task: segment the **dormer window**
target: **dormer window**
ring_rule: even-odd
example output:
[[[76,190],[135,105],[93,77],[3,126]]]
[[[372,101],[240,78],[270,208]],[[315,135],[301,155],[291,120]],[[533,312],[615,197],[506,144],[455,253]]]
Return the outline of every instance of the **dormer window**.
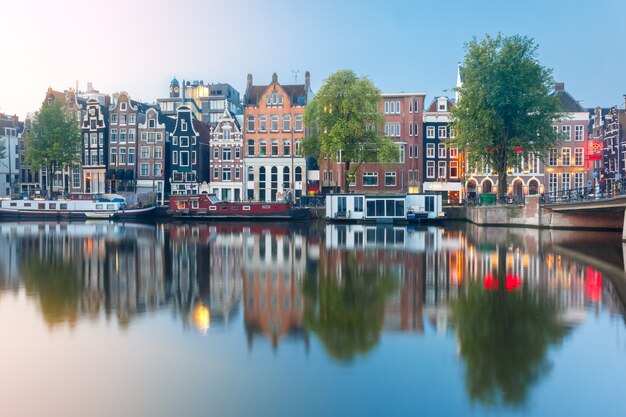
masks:
[[[149,119],[148,126],[149,124],[149,128],[154,128],[155,126],[155,119]]]
[[[442,98],[438,100],[438,111],[447,111],[447,100],[444,98]]]
[[[120,110],[122,111],[126,111],[127,109],[127,103],[123,102],[121,102],[120,105]]]
[[[224,126],[223,129],[223,139],[226,140],[230,140],[231,136],[231,130],[230,126]]]
[[[187,131],[187,121],[183,119],[182,121],[181,119],[181,131]]]
[[[266,104],[269,106],[272,105],[277,105],[282,106],[283,104],[283,99],[282,95],[276,92],[273,92],[267,96]]]

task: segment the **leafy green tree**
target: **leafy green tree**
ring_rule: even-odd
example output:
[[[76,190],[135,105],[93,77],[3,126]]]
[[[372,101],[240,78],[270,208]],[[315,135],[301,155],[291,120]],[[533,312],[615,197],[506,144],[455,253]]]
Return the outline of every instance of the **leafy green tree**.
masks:
[[[307,104],[304,116],[305,122],[309,129],[309,134],[302,143],[302,151],[305,156],[315,156],[321,164],[326,158],[332,162],[345,164],[345,177],[342,184],[344,193],[348,191],[349,181],[354,178],[361,163],[373,162],[390,163],[399,161],[399,147],[390,139],[379,132],[384,119],[377,109],[381,98],[381,93],[370,80],[364,77],[358,77],[352,70],[341,70],[328,77],[312,101]]]
[[[47,172],[48,191],[51,191],[52,180],[54,173],[66,166],[73,167],[79,163],[81,140],[81,133],[76,114],[64,111],[60,102],[56,101],[45,101],[35,117],[32,126],[26,137],[25,144],[26,152],[25,156],[26,162],[35,169],[46,168]]]
[[[551,124],[559,115],[560,105],[557,98],[550,95],[554,85],[551,70],[541,65],[537,59],[537,46],[532,39],[517,35],[506,38],[499,34],[495,38],[488,35],[480,41],[475,38],[467,44],[463,70],[463,84],[458,90],[460,97],[452,112],[453,126],[457,136],[450,141],[466,153],[470,169],[476,169],[486,162],[494,168],[498,176],[498,196],[504,196],[507,191],[507,168],[519,166],[522,158],[533,154],[544,160],[550,149],[554,147],[559,139]]]
[[[304,321],[306,328],[316,334],[331,356],[338,360],[348,362],[359,354],[366,354],[378,344],[384,320],[384,309],[386,300],[394,290],[396,281],[391,273],[385,271],[381,273],[377,265],[359,262],[353,254],[346,253],[340,265],[340,276],[335,276],[336,269],[320,270],[318,274],[306,277],[303,286],[303,293],[306,299]]]

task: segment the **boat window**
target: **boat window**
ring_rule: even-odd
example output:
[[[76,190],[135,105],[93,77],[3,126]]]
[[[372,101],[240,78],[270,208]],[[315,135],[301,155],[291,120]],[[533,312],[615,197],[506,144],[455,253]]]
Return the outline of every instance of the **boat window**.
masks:
[[[102,210],[103,208],[103,204],[96,204],[95,208],[97,209],[95,210]]]
[[[250,206],[243,206],[243,210],[246,211],[250,211]]]
[[[17,205],[17,203],[13,202],[11,202],[10,205],[12,207],[16,207]]]
[[[210,211],[214,211],[218,208],[215,206],[210,206],[209,209]]]
[[[50,203],[49,205],[49,209],[55,210],[56,208],[56,203]]]
[[[367,201],[367,216],[370,217],[374,217],[375,215],[375,201]]]
[[[60,209],[65,210],[67,210],[67,203],[60,203]]]
[[[338,212],[343,212],[344,214],[347,210],[346,209],[347,204],[346,197],[338,197]]]
[[[191,203],[191,208],[196,209],[200,208],[199,207],[199,201],[197,200],[192,200]]]
[[[376,200],[376,210],[375,215],[378,217],[384,217],[385,215],[385,200]]]
[[[434,196],[427,196],[426,195],[425,200],[426,211],[431,212],[435,211],[434,210]]]
[[[114,204],[107,204],[107,210],[113,210],[114,208]]]
[[[31,203],[24,203],[24,207],[31,207]]]
[[[221,206],[221,210],[226,210],[229,208],[226,206]]]
[[[354,211],[357,212],[363,212],[363,197],[356,197],[354,200]]]
[[[405,205],[403,200],[396,200],[395,203],[395,216],[400,217],[404,217],[405,213]]]
[[[38,209],[42,210],[46,208],[46,207],[45,203],[38,203]]]
[[[233,206],[232,205],[231,210],[239,210],[239,206]]]
[[[385,200],[386,206],[386,215],[387,217],[391,217],[395,216],[395,209],[394,200]]]
[[[184,200],[181,200],[177,201],[177,208],[180,209],[184,209],[185,203],[185,201]]]
[[[262,209],[270,209],[271,206],[269,205],[262,205]]]

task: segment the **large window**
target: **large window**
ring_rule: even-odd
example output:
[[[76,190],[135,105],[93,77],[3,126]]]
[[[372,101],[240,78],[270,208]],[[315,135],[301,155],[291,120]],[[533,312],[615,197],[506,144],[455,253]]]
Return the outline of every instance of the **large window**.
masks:
[[[298,165],[295,169],[295,181],[300,182],[302,181],[302,168],[299,166]]]
[[[128,164],[131,165],[135,164],[135,149],[133,148],[129,148],[128,151]]]
[[[558,153],[557,149],[550,149],[549,153],[548,164],[551,166],[556,166],[558,161]]]
[[[278,140],[272,140],[271,143],[271,156],[279,156],[279,144]]]
[[[439,145],[438,143],[438,154],[439,158],[446,158],[447,155],[446,148],[445,144],[440,143]]]
[[[279,128],[279,116],[277,115],[271,115],[270,120],[270,131],[273,132],[278,132]]]
[[[289,156],[291,155],[291,151],[290,142],[289,140],[283,140],[282,146],[283,148],[283,156]]]
[[[571,164],[571,148],[562,148],[562,165],[565,166],[570,166]]]
[[[110,153],[110,162],[109,160],[110,165],[116,165],[117,163],[117,148],[111,148]]]
[[[426,134],[427,138],[434,138],[435,136],[435,127],[433,126],[427,126],[427,129]]]
[[[154,155],[154,159],[160,160],[161,158],[162,160],[162,147],[158,146],[153,148]]]
[[[570,141],[571,139],[571,126],[567,125],[563,125],[562,127],[563,137],[565,141]]]
[[[378,184],[378,173],[376,172],[364,172],[363,175],[363,186],[377,186]]]
[[[428,144],[427,145],[427,150],[426,154],[427,158],[434,158],[435,156],[435,145],[431,143],[430,143]]]
[[[222,149],[222,160],[227,161],[233,160],[232,159],[232,152],[230,147],[226,147]]]
[[[125,165],[126,163],[126,149],[124,148],[120,148],[119,151],[119,164],[121,165]]]
[[[267,130],[267,116],[260,116],[259,119],[259,131],[262,132],[266,132]]]
[[[143,178],[144,177],[149,175],[149,164],[147,163],[141,163],[140,166],[140,174]]]
[[[119,141],[121,143],[126,143],[126,129],[122,128],[121,130],[120,128],[120,132]]]
[[[584,173],[580,173],[580,172],[574,174],[574,188],[578,188],[579,189],[584,187]]]
[[[250,115],[248,116],[247,117],[247,131],[250,132],[254,132],[255,130],[255,117]]]
[[[566,191],[570,189],[571,187],[571,174],[568,172],[564,172],[562,175],[562,191]]]
[[[447,127],[445,126],[439,126],[438,129],[438,135],[439,139],[443,139],[447,138]]]
[[[142,146],[141,148],[140,155],[142,159],[148,159],[150,156],[150,148],[147,146]]]
[[[189,166],[189,152],[187,151],[180,151],[180,166]]]
[[[80,173],[79,169],[72,169],[72,176],[73,188],[80,188]]]
[[[289,115],[283,115],[283,126],[282,128],[283,132],[287,132],[291,131],[291,116]]]
[[[576,148],[575,147],[574,153],[575,151],[574,157],[576,167],[577,166],[583,166],[584,162],[584,148],[580,147]]]
[[[295,118],[295,131],[297,131],[299,132],[303,131],[303,120],[302,115],[296,115]]]
[[[231,168],[223,168],[222,171],[222,181],[231,181]]]
[[[111,135],[110,142],[112,143],[116,143],[118,139],[118,131],[116,128],[112,128],[111,131]],[[86,133],[85,135],[87,135]]]
[[[558,191],[558,177],[557,173],[549,173],[549,192],[554,192]]]
[[[439,161],[438,164],[438,172],[437,177],[440,179],[445,179],[447,175],[447,165],[446,161]]]

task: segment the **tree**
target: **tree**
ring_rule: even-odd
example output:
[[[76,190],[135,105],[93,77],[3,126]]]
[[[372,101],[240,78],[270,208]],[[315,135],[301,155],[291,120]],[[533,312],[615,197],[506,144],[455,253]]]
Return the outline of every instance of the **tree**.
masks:
[[[310,129],[310,133],[301,144],[304,156],[316,156],[320,162],[327,158],[330,162],[345,163],[345,175],[343,179],[343,191],[347,192],[349,183],[362,163],[367,162],[380,162],[387,163],[399,161],[399,148],[392,140],[378,131],[384,120],[377,108],[381,98],[381,92],[366,77],[359,77],[351,70],[340,70],[327,78],[315,97],[306,107],[304,117],[305,123]]]
[[[479,42],[475,37],[466,47],[467,53],[465,57],[463,71],[463,84],[458,90],[460,97],[452,111],[453,127],[457,136],[450,141],[465,153],[471,170],[486,164],[493,166],[498,176],[498,196],[503,197],[507,191],[507,168],[520,166],[522,159],[534,155],[544,160],[559,139],[551,124],[555,119],[559,119],[559,103],[556,97],[550,95],[554,85],[551,70],[542,66],[537,60],[537,46],[532,39],[521,36],[504,37],[499,34],[495,37],[488,36]]]
[[[47,179],[48,190],[51,190],[52,178],[58,169],[68,166],[72,167],[77,165],[79,161],[81,140],[81,133],[76,114],[65,112],[60,102],[56,101],[49,102],[45,101],[35,117],[31,128],[26,137],[25,143],[26,151],[26,162],[36,169],[46,168],[48,174]]]

